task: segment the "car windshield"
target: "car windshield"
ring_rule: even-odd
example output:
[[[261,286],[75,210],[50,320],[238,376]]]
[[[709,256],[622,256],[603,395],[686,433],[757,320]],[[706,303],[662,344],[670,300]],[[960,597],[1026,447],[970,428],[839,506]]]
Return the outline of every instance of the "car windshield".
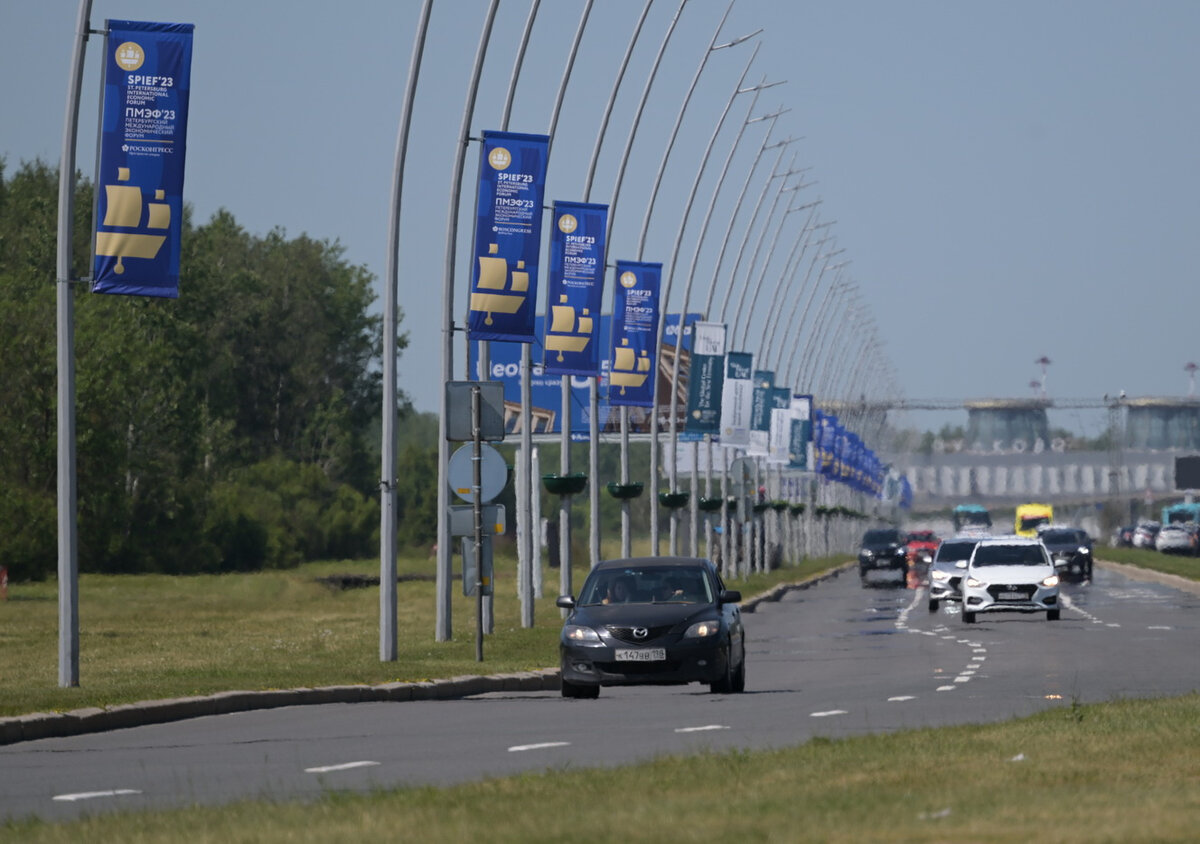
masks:
[[[863,544],[868,545],[877,545],[900,542],[900,538],[897,531],[891,530],[872,530],[866,532],[863,539]]]
[[[596,570],[591,573],[583,586],[579,603],[583,605],[634,603],[711,603],[715,600],[711,583],[701,566],[644,566]]]
[[[980,544],[975,551],[971,561],[971,566],[1008,565],[1045,565],[1046,561],[1041,546],[1037,544],[1007,544],[985,545]]]
[[[938,548],[935,558],[935,562],[956,562],[970,559],[971,554],[977,544],[976,542],[944,541]]]
[[[1040,535],[1044,543],[1051,544],[1061,544],[1078,543],[1082,540],[1077,531],[1071,530],[1058,529],[1045,531]]]

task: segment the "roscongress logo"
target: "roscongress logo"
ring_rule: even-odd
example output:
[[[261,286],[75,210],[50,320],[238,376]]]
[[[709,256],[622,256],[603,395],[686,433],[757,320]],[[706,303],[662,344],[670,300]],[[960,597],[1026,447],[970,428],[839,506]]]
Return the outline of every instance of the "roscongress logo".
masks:
[[[627,271],[622,273],[619,279],[620,284],[627,289],[631,289],[637,285],[637,277],[635,273],[631,271]]]
[[[503,147],[496,147],[488,154],[488,162],[493,169],[500,171],[506,170],[512,164],[512,157],[510,151]]]
[[[558,229],[565,234],[571,234],[578,228],[578,220],[571,214],[567,213],[560,216],[558,220]]]
[[[129,72],[136,71],[143,65],[145,58],[144,50],[135,42],[127,41],[118,46],[115,53],[115,61],[122,70]]]

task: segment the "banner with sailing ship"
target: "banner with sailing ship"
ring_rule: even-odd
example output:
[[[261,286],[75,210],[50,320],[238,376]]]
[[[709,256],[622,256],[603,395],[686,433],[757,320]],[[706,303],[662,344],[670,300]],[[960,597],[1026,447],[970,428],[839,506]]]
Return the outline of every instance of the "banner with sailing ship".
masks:
[[[653,407],[656,369],[652,363],[657,351],[660,285],[662,264],[618,260],[616,268],[617,284],[615,288],[609,379],[609,403],[618,406]]]
[[[549,141],[549,136],[484,130],[479,169],[472,275],[469,304],[468,329],[471,340],[503,340],[528,343],[534,340],[534,319],[536,308],[543,197]]]
[[[544,350],[543,369],[548,374],[596,376],[600,370],[598,331],[603,292],[605,245],[608,206],[587,203],[556,201],[553,207],[546,313],[549,317],[543,342]]]
[[[178,298],[183,191],[193,29],[192,24],[108,20],[103,69],[103,102],[96,198],[92,292]]]

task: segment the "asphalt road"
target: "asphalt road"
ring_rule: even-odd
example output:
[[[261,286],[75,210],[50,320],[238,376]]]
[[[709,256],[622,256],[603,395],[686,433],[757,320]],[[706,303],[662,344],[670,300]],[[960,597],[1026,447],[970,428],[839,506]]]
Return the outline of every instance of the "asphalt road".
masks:
[[[54,820],[120,809],[220,803],[247,797],[301,799],[332,790],[459,782],[520,771],[604,766],[705,749],[781,747],[800,743],[814,736],[840,736],[933,725],[994,721],[1071,703],[1187,693],[1200,687],[1200,596],[1098,569],[1094,584],[1066,586],[1063,619],[1049,623],[1043,615],[981,615],[978,624],[965,625],[955,604],[929,613],[924,592],[882,584],[864,589],[853,572],[787,595],[744,616],[748,637],[747,690],[743,695],[713,695],[703,686],[604,689],[598,701],[563,700],[557,692],[486,694],[460,700],[286,707],[0,746],[0,819],[35,815]]]

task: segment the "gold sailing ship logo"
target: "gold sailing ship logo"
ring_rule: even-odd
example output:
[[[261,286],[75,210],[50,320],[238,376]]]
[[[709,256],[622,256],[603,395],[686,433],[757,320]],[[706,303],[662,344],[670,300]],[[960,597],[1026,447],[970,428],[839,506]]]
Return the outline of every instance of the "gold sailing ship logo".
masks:
[[[171,215],[170,205],[165,202],[165,192],[162,188],[154,191],[154,201],[144,203],[141,187],[121,183],[130,181],[132,171],[127,167],[118,167],[118,184],[105,184],[106,210],[102,226],[110,228],[160,230],[169,230]],[[166,239],[166,235],[119,231],[98,231],[96,235],[96,255],[116,257],[117,261],[113,270],[118,276],[125,272],[124,260],[130,258],[154,260]],[[143,224],[143,205],[147,212]]]
[[[486,312],[485,325],[493,325],[492,313],[512,314],[517,312],[525,302],[529,288],[529,276],[523,260],[517,259],[515,268],[510,271],[507,259],[497,256],[498,244],[490,244],[488,256],[479,256],[479,274],[476,290],[471,292],[470,307],[472,311]]]
[[[629,338],[622,338],[622,345],[614,350],[615,358],[610,374],[610,385],[620,386],[620,395],[625,395],[626,387],[637,388],[644,384],[650,373],[650,359],[647,351],[643,350],[638,352],[628,346]]]
[[[558,352],[557,359],[559,363],[564,361],[564,352],[580,353],[584,351],[590,342],[594,323],[588,308],[582,308],[582,312],[577,317],[576,308],[568,304],[567,294],[560,294],[560,304],[551,306],[552,316],[551,325],[545,337],[545,350]]]

